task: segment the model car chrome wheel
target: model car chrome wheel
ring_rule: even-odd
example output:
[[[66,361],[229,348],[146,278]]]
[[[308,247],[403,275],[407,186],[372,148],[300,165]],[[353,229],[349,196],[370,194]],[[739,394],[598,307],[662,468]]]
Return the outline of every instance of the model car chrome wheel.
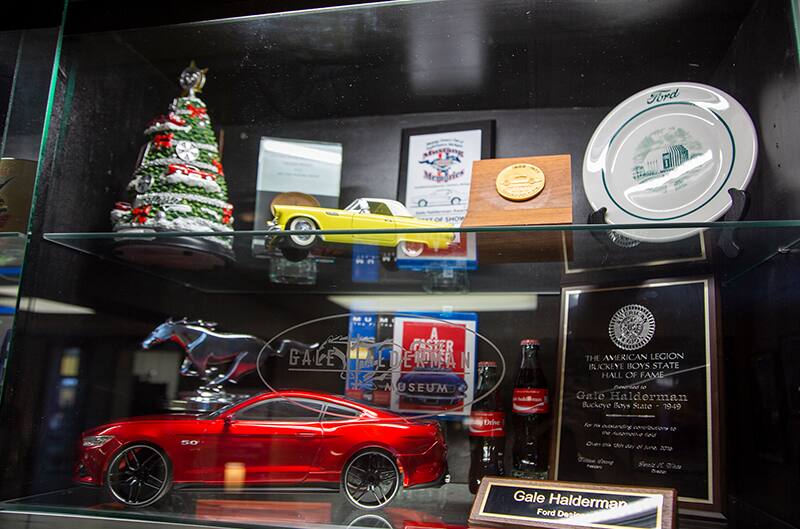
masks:
[[[407,256],[412,257],[416,257],[420,256],[423,252],[425,246],[424,244],[405,241],[401,241],[399,245],[400,251]]]
[[[383,517],[376,514],[362,514],[348,523],[347,527],[350,528],[375,529],[393,529],[393,525]]]
[[[171,472],[170,465],[165,455],[154,446],[139,444],[127,447],[120,451],[112,460],[108,469],[106,483],[110,492],[115,499],[128,506],[135,507],[142,507],[150,505],[158,501],[168,491],[171,480]]]
[[[317,229],[315,222],[311,219],[306,217],[296,217],[289,222],[288,229],[292,231],[312,231]],[[314,245],[317,240],[317,236],[313,234],[296,234],[288,236],[291,242],[296,248],[309,248]]]
[[[369,450],[358,454],[347,464],[343,472],[342,485],[345,494],[349,502],[360,509],[378,509],[383,507],[393,500],[400,487],[400,472],[393,458],[384,452],[376,450]]]

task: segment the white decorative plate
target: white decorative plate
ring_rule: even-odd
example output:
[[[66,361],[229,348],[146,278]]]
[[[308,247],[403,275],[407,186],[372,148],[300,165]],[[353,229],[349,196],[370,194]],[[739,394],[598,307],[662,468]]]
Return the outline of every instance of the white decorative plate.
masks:
[[[753,173],[757,155],[757,142],[755,128],[748,114],[738,102],[721,90],[697,83],[680,82],[660,85],[642,91],[625,100],[608,114],[595,131],[586,150],[583,166],[583,181],[588,200],[594,209],[607,208],[606,221],[611,224],[712,222],[722,216],[733,204],[727,189],[745,189]],[[640,241],[664,242],[682,239],[699,232],[702,228],[665,228],[655,229],[617,230],[623,235]]]

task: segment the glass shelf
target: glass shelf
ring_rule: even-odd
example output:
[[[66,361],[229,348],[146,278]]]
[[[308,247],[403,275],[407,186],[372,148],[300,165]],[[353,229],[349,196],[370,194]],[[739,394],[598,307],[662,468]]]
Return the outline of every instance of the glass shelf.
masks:
[[[452,228],[462,249],[448,256],[438,252],[427,252],[419,258],[408,258],[397,249],[366,244],[318,243],[309,257],[296,262],[285,258],[275,243],[270,250],[265,249],[265,237],[274,241],[274,231],[237,231],[224,234],[175,232],[147,233],[45,233],[44,239],[58,245],[130,267],[206,293],[250,293],[295,292],[326,294],[404,293],[505,293],[509,292],[558,293],[563,282],[587,276],[608,278],[632,270],[651,273],[659,266],[685,271],[718,272],[723,283],[733,281],[769,260],[792,254],[788,251],[800,238],[800,220],[595,226],[585,224],[507,227]],[[697,228],[699,233],[679,241],[660,243],[642,242],[620,235],[620,230],[635,235],[639,229],[671,230],[677,228]],[[435,233],[443,230],[420,229],[416,230],[318,230],[302,232],[306,235],[349,235],[355,243],[368,241],[370,237]],[[739,255],[731,258],[720,251],[720,241],[729,239],[739,248]],[[212,241],[229,241],[233,253],[224,257],[221,244]],[[220,255],[209,261],[204,248]],[[286,236],[301,232],[285,231]],[[130,248],[142,247],[131,254]]]
[[[0,512],[63,514],[71,516],[108,516],[109,510],[113,510],[113,517],[122,521],[185,524],[196,524],[203,527],[217,527],[303,529],[318,525],[343,529],[468,529],[469,525],[467,519],[475,497],[464,484],[451,483],[438,488],[404,490],[389,507],[374,511],[358,510],[341,501],[340,495],[335,492],[303,491],[272,491],[228,492],[222,495],[217,491],[198,488],[173,491],[166,499],[155,506],[129,511],[119,509],[98,489],[90,487],[75,487],[0,503]],[[680,526],[689,529],[709,528],[707,521],[683,517]]]
[[[674,222],[625,224],[562,224],[507,226],[461,227],[443,228],[393,229],[317,230],[286,230],[281,233],[286,235],[299,234],[317,234],[321,235],[340,234],[358,235],[363,234],[401,234],[424,233],[477,233],[508,232],[513,233],[571,231],[596,231],[600,232],[619,231],[634,231],[648,229],[661,229],[666,230],[680,228],[716,229],[735,228],[800,228],[800,219],[771,220],[696,222],[672,223]],[[131,238],[160,238],[181,237],[190,233],[195,236],[237,237],[242,236],[263,237],[276,234],[268,230],[237,230],[228,233],[212,232],[127,232],[123,234],[111,232],[45,232],[44,237],[51,240],[66,239],[100,239],[120,237]]]
[[[463,484],[449,484],[440,489],[406,490],[390,507],[376,512],[360,511],[342,504],[338,494],[327,492],[315,492],[295,493],[291,496],[281,492],[240,494],[226,494],[222,499],[218,493],[199,490],[179,492],[169,497],[172,503],[168,509],[163,506],[139,510],[132,519],[168,522],[230,524],[263,527],[308,527],[314,524],[332,524],[343,527],[402,529],[408,527],[447,528],[452,529],[468,527],[466,519],[474,497]],[[57,506],[56,512],[101,516],[110,505],[98,490],[86,487],[74,488],[29,498],[23,498],[0,505],[0,510],[46,512]]]

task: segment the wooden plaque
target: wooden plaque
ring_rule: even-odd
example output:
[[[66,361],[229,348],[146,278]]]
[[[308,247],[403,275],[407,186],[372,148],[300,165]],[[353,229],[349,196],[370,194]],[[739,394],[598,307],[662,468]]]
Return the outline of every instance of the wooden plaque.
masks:
[[[538,225],[545,224],[572,224],[572,192],[571,159],[569,155],[540,156],[480,160],[473,162],[468,213],[460,226],[465,227]],[[496,183],[498,174],[506,168],[515,164],[531,164],[541,169],[545,177],[545,185],[541,192],[535,197],[525,201],[515,201],[504,198],[498,193]]]
[[[676,491],[672,489],[630,487],[554,481],[537,481],[488,477],[483,479],[473,504],[469,519],[469,524],[506,527],[527,527],[561,529],[595,528],[616,529],[674,529],[676,525]]]

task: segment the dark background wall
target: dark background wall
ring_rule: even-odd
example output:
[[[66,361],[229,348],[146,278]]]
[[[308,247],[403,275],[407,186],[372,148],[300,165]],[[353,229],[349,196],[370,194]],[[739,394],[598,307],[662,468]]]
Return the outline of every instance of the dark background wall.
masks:
[[[800,238],[800,231],[795,229],[741,230],[738,236],[743,247],[742,254],[736,259],[720,259],[720,268],[730,277],[769,257],[765,263],[735,281],[723,284],[721,295],[723,306],[723,348],[725,359],[729,489],[731,496],[731,515],[736,526],[764,526],[785,527],[782,521],[800,525],[800,506],[795,499],[800,491],[800,357],[797,353],[800,335],[797,317],[798,254],[778,254],[776,249],[790,246]],[[748,219],[793,219],[800,215],[800,182],[794,169],[800,161],[800,152],[796,145],[800,112],[798,57],[790,2],[759,2],[745,20],[714,79],[747,107],[759,131],[759,168],[749,188],[751,202]]]
[[[9,108],[14,76],[14,72],[16,68],[21,32],[17,31],[0,32],[0,123],[6,123]],[[2,153],[2,146],[0,146],[0,156]]]

